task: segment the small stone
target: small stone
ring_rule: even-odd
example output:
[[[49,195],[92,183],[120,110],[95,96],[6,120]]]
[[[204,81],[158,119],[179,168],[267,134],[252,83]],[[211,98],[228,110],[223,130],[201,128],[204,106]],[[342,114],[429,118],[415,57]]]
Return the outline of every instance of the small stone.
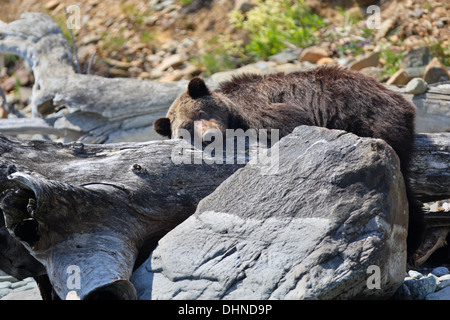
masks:
[[[412,94],[416,95],[425,93],[427,90],[427,83],[421,78],[415,78],[411,80],[410,80],[406,86],[405,91],[406,89],[406,93]]]
[[[379,57],[378,53],[375,52],[358,59],[354,62],[353,62],[349,65],[349,69],[358,71],[364,68],[371,67],[375,67],[377,66],[379,61]]]
[[[297,50],[287,49],[283,51],[269,57],[269,61],[272,61],[278,64],[284,64],[297,60],[299,54],[299,50]]]
[[[9,289],[10,290],[8,294],[1,299],[2,300],[42,300],[42,297],[38,288],[34,288],[34,289],[27,290],[25,291],[15,292]],[[0,292],[0,297],[2,296]]]
[[[52,1],[48,1],[45,5],[45,8],[48,10],[52,10],[56,8],[58,6],[59,2],[59,0],[50,0]]]
[[[417,67],[421,67],[425,66],[431,61],[431,57],[430,52],[428,47],[425,47],[421,48],[409,51],[405,56],[402,62],[402,67],[404,68]]]
[[[121,69],[117,68],[111,68],[109,71],[110,76],[113,77],[130,77],[130,73],[126,70]]]
[[[176,67],[180,65],[186,61],[186,57],[180,54],[174,54],[164,59],[156,68],[156,69],[160,71],[164,71],[171,67]]]
[[[316,63],[318,61],[322,58],[330,56],[326,49],[316,46],[312,46],[303,50],[299,57],[299,61],[302,62],[307,61],[312,63]]]
[[[319,66],[324,65],[331,65],[336,63],[333,58],[328,57],[324,57],[320,59],[319,59],[316,64]]]
[[[80,45],[87,45],[92,43],[96,43],[102,39],[101,35],[95,34],[91,34],[84,36],[80,41]]]
[[[376,35],[376,39],[380,39],[385,37],[389,32],[391,30],[392,30],[395,25],[395,21],[392,19],[385,19],[381,24]]]
[[[11,76],[9,77],[3,81],[2,86],[3,90],[5,93],[10,91],[14,89],[14,84],[15,86],[16,81],[15,77]]]
[[[397,72],[392,75],[386,83],[388,85],[405,85],[407,84],[409,80],[409,76],[408,75],[404,69],[399,69]]]
[[[426,295],[425,300],[450,300],[450,286],[443,289],[433,293]]]
[[[131,67],[133,65],[129,62],[126,62],[118,60],[107,58],[105,59],[104,59],[107,64],[115,68],[123,69],[125,70]]]
[[[419,279],[423,277],[423,274],[417,271],[413,270],[409,270],[408,273],[409,276],[414,279]]]
[[[423,75],[426,67],[424,66],[420,66],[422,67],[407,67],[403,68],[406,72],[407,73],[410,80],[414,78],[422,78]]]
[[[449,274],[442,276],[438,278],[438,282],[437,289],[435,290],[440,290],[448,286],[450,286],[450,274]]]
[[[277,65],[275,68],[276,72],[281,72],[288,73],[302,70],[303,68],[304,67],[300,64],[286,63],[287,64]]]
[[[445,24],[444,21],[440,20],[436,22],[436,27],[439,28],[444,28]]]
[[[430,272],[434,275],[438,277],[441,277],[450,273],[449,269],[445,267],[438,267],[436,268],[435,268]]]
[[[415,300],[422,300],[429,294],[434,292],[437,286],[437,281],[435,276],[429,276],[416,280],[407,280],[403,282],[407,286],[411,293],[412,298]]]
[[[364,74],[373,78],[379,82],[381,81],[382,77],[382,71],[380,68],[376,67],[367,67],[360,70],[358,71]]]
[[[443,81],[446,81],[450,79],[450,76],[446,68],[437,58],[433,58],[429,64],[427,66],[424,73],[423,79],[429,84],[435,83]]]

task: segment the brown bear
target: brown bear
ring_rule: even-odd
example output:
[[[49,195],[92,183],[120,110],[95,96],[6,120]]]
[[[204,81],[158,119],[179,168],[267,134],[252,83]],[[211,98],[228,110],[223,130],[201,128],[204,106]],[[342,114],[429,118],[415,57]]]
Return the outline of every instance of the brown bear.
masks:
[[[154,124],[154,130],[161,135],[177,139],[179,129],[187,129],[191,134],[203,136],[207,129],[218,129],[224,134],[226,129],[278,129],[280,138],[292,132],[294,128],[300,125],[307,125],[344,130],[362,137],[370,137],[384,139],[398,154],[401,164],[401,170],[405,178],[410,210],[408,241],[408,256],[411,256],[421,243],[424,231],[423,213],[420,205],[414,198],[408,182],[408,168],[413,148],[415,107],[400,94],[388,89],[371,78],[357,72],[334,66],[317,68],[299,72],[264,75],[246,74],[233,77],[230,81],[221,83],[218,89],[214,91],[209,90],[204,81],[199,78],[192,79],[188,85],[188,90],[177,98],[167,113],[167,117],[156,120]],[[201,121],[202,132],[194,132],[194,121]]]

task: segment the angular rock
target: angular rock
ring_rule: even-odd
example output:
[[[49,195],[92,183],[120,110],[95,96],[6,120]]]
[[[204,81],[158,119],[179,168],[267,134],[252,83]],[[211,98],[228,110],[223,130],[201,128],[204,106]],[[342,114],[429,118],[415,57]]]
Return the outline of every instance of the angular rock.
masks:
[[[419,279],[423,277],[423,274],[419,272],[414,270],[410,270],[409,272],[408,270],[408,274],[411,278],[415,279]]]
[[[421,300],[425,299],[426,296],[434,292],[437,286],[437,281],[435,276],[429,276],[416,280],[408,280],[404,281],[404,283],[408,288],[410,291],[413,300]]]
[[[329,65],[337,63],[332,58],[328,57],[324,57],[320,59],[319,59],[316,64],[319,66],[322,65]]]
[[[341,131],[302,126],[279,142],[279,161],[264,175],[262,170],[267,163],[261,162],[248,165],[231,176],[210,195],[199,203],[196,213],[163,237],[147,261],[131,277],[140,299],[320,299],[389,298],[403,282],[406,263],[407,205],[403,181],[397,157],[391,148],[381,140],[363,138]]]
[[[107,58],[104,59],[107,64],[118,69],[122,69],[126,70],[132,66],[132,63],[118,60]]]
[[[367,67],[360,70],[358,71],[364,74],[373,78],[379,82],[381,81],[382,77],[382,71],[380,68],[376,67]]]
[[[367,55],[357,59],[357,60],[353,62],[349,65],[349,69],[358,71],[364,68],[371,67],[377,67],[379,60],[379,56],[377,52],[374,52]]]
[[[186,61],[186,57],[180,54],[174,54],[164,59],[156,68],[156,70],[160,71],[164,71],[171,67],[175,67],[180,65]]]
[[[60,1],[58,0],[51,0],[45,3],[45,8],[48,10],[52,10],[56,8],[59,4]]]
[[[301,52],[301,49],[285,49],[285,50],[269,57],[269,61],[272,61],[278,64],[284,64],[295,61],[298,57],[300,52]]]
[[[421,67],[425,66],[430,62],[431,58],[430,52],[428,47],[425,47],[421,48],[409,51],[405,56],[402,62],[402,67],[404,68],[408,68]]]
[[[426,68],[423,77],[424,80],[429,84],[445,81],[449,80],[450,78],[449,72],[448,72],[446,68],[438,59],[439,58],[433,58]]]
[[[421,78],[415,78],[411,80],[410,80],[406,86],[405,90],[406,92],[407,93],[416,95],[425,93],[427,89],[427,83]]]
[[[399,69],[397,72],[392,75],[386,83],[388,85],[406,85],[410,79],[408,75],[404,69]]]
[[[395,293],[392,297],[393,300],[413,300],[409,289],[405,284],[402,284]]]
[[[450,273],[449,269],[445,267],[437,267],[433,269],[431,273],[436,276],[439,277],[441,277]]]
[[[418,67],[407,67],[402,69],[405,70],[410,80],[417,77],[422,78],[423,75],[425,70],[426,66],[422,66]]]
[[[377,38],[375,39],[380,39],[386,36],[389,32],[389,31],[393,29],[395,25],[395,21],[392,19],[388,19],[390,18],[383,20],[379,28],[375,37]]]

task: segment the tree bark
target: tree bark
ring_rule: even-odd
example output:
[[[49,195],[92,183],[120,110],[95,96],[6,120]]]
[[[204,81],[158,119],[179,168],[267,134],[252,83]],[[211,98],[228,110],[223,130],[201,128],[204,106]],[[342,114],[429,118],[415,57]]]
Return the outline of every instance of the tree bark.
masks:
[[[66,115],[57,116],[46,124],[36,120],[29,128],[28,132],[58,134],[71,140],[77,140],[87,143],[99,143],[120,141],[147,141],[158,137],[151,128],[153,121],[164,115],[174,99],[187,88],[187,81],[170,82],[142,81],[130,78],[110,78],[74,73],[71,50],[59,27],[49,16],[39,13],[23,13],[19,19],[8,24],[0,21],[0,54],[8,53],[17,55],[25,59],[33,70],[35,81],[32,91],[31,103],[34,117],[52,114],[56,107],[64,107],[70,112]],[[7,134],[17,133],[13,126],[8,124],[9,119],[1,119],[0,124],[0,132]]]

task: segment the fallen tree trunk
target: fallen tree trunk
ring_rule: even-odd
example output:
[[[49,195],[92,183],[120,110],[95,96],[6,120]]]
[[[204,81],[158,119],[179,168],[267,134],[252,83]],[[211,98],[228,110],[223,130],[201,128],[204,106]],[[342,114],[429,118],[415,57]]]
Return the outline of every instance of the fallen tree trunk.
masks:
[[[416,197],[423,202],[428,202],[449,199],[450,187],[450,139],[450,133],[436,133],[432,134],[417,134],[415,137],[415,151],[416,155],[411,162],[410,175],[410,179],[413,186]]]
[[[156,142],[128,144],[86,145],[79,143],[65,144],[41,141],[25,141],[0,137],[0,189],[2,193],[1,207],[5,218],[5,226],[44,265],[58,295],[64,299],[72,289],[77,289],[77,295],[82,298],[91,298],[101,296],[121,298],[134,298],[133,287],[128,283],[134,264],[143,261],[156,244],[159,238],[194,212],[198,202],[210,193],[223,181],[243,165],[217,165],[173,164],[171,160],[173,150],[178,144],[187,142],[175,140]],[[30,258],[22,251],[11,252],[11,246],[1,254],[8,255],[8,260],[28,265]],[[78,270],[81,275],[79,286],[66,287],[69,270]],[[15,243],[2,231],[2,236],[10,242]]]
[[[32,91],[31,103],[34,117],[52,114],[56,107],[65,107],[69,114],[55,117],[49,125],[53,127],[52,134],[56,133],[71,140],[78,140],[88,143],[99,143],[120,141],[147,141],[159,137],[150,129],[154,120],[165,115],[167,109],[175,98],[186,89],[187,81],[169,82],[144,81],[128,78],[105,78],[97,76],[79,74],[74,71],[70,47],[57,24],[49,16],[39,13],[23,13],[20,19],[7,24],[0,21],[0,54],[15,54],[25,59],[33,70],[35,81]],[[37,122],[27,130],[37,133],[48,133],[50,128]],[[8,120],[3,120],[0,124],[0,132],[7,134],[17,133],[8,124]]]
[[[226,179],[245,164],[235,158],[232,164],[196,164],[174,163],[173,157],[178,155],[181,146],[192,147],[187,142],[179,140],[156,141],[144,143],[128,143],[101,145],[88,145],[76,142],[67,144],[44,141],[35,141],[15,139],[0,136],[0,175],[1,205],[5,218],[1,230],[2,242],[7,241],[11,244],[0,253],[8,258],[0,261],[14,261],[17,267],[25,265],[33,276],[42,275],[42,267],[30,265],[30,257],[5,230],[9,230],[44,266],[58,295],[64,299],[72,290],[66,286],[69,267],[79,267],[82,275],[78,295],[82,298],[91,298],[100,296],[133,297],[133,289],[127,281],[134,267],[139,265],[145,259],[161,237],[194,212],[199,201],[212,192]],[[417,139],[421,153],[416,155],[415,163],[434,168],[431,172],[433,177],[413,181],[412,190],[426,190],[427,186],[417,185],[444,176],[436,196],[450,198],[449,158],[444,156],[450,151],[450,133],[425,135]],[[190,157],[196,155],[208,159],[205,154],[196,149],[186,151]],[[426,198],[430,198],[430,193],[425,193]]]
[[[171,160],[172,151],[179,141],[101,145],[87,145],[80,143],[63,144],[50,142],[18,140],[0,137],[0,178],[1,204],[6,220],[0,219],[0,238],[5,246],[0,248],[0,268],[20,277],[42,275],[47,271],[59,296],[64,298],[75,289],[80,298],[97,298],[101,297],[134,298],[133,288],[127,281],[135,265],[139,265],[148,255],[160,237],[194,212],[198,202],[212,191],[224,180],[243,165],[174,164]],[[0,132],[17,133],[17,124],[32,132],[61,135],[68,139],[92,143],[156,139],[151,128],[153,121],[166,113],[167,107],[187,87],[185,82],[163,83],[130,79],[112,79],[76,74],[73,69],[69,47],[56,24],[47,15],[28,13],[8,25],[0,22],[0,52],[16,54],[26,59],[32,68],[35,76],[32,99],[33,113],[46,116],[57,107],[65,106],[70,112],[64,115],[45,119],[19,119],[13,124],[10,119],[0,121]],[[418,198],[427,201],[450,198],[449,160],[450,148],[450,133],[419,135],[416,141],[417,154],[412,165],[412,187]],[[68,286],[68,271],[73,272],[72,284]],[[21,245],[6,229],[22,241]],[[27,253],[32,252],[41,264]],[[84,268],[78,274],[76,267]]]

